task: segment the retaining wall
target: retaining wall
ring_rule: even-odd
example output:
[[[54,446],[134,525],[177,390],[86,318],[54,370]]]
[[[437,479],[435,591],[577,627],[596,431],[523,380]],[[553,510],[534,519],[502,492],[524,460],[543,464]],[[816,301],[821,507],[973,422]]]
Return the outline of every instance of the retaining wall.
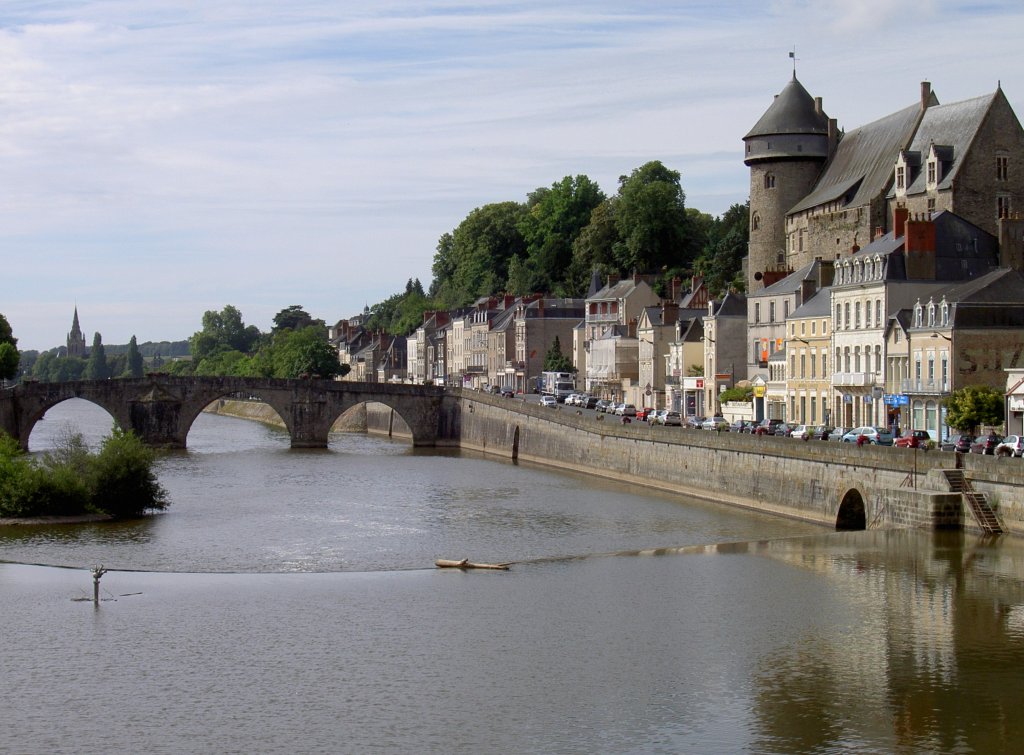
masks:
[[[955,466],[955,457],[952,453],[796,440],[646,425],[636,422],[626,425],[606,415],[578,414],[571,408],[550,409],[516,399],[504,399],[474,392],[462,392],[459,437],[463,448],[693,495],[835,527],[842,502],[861,497],[868,526],[950,526],[951,521],[962,521],[964,528],[974,529],[973,520],[951,512],[961,497],[942,489],[929,489],[928,471]],[[961,461],[974,487],[989,494],[1007,531],[1024,535],[1024,461],[967,455]]]

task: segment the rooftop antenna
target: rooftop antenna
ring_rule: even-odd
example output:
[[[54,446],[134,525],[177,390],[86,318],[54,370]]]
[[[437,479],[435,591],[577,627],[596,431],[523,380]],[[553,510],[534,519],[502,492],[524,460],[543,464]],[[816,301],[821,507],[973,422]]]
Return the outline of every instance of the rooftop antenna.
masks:
[[[794,80],[796,77],[796,62],[797,60],[795,52],[795,45],[789,53],[789,57],[793,62],[793,74]]]

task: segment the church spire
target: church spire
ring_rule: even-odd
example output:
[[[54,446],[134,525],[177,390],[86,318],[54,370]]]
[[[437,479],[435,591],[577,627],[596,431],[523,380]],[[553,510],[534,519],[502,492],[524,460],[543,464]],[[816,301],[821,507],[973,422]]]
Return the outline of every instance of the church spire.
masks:
[[[74,311],[72,328],[70,332],[67,336],[67,357],[85,358],[86,354],[86,349],[85,338],[81,331],[76,304]]]

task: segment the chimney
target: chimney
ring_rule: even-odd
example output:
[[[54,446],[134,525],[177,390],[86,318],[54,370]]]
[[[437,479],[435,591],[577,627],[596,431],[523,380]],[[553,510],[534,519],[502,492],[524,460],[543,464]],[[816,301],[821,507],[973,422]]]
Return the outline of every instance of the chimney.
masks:
[[[681,278],[678,276],[674,276],[671,282],[671,297],[672,301],[677,302],[679,301],[681,292]]]
[[[909,213],[906,207],[902,205],[897,205],[893,211],[893,225],[894,237],[898,238],[904,235],[906,231],[906,225]]]
[[[929,107],[931,96],[931,89],[930,82],[926,81],[921,81],[921,109],[924,110]]]
[[[621,279],[620,273],[611,273],[608,275],[607,284],[610,287],[616,285]]]
[[[670,301],[662,301],[662,325],[668,325],[673,324],[678,320],[679,306],[675,300]]]
[[[837,121],[835,118],[829,118],[827,125],[827,135],[829,156],[831,157],[834,153],[838,145],[839,137],[839,131]]]
[[[908,218],[906,222],[904,245],[905,264],[908,279],[927,280],[935,280],[936,272],[936,230],[934,222],[916,214],[913,218]]]
[[[815,112],[818,115],[823,115],[822,98],[819,96],[814,98],[814,102]]]

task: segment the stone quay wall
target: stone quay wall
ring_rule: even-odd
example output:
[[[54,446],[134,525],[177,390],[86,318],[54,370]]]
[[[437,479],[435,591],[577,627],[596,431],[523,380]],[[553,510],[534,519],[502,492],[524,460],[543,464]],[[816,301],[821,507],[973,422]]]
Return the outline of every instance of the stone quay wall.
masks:
[[[958,496],[943,488],[941,474],[929,471],[955,467],[956,458],[953,453],[809,441],[714,432],[674,427],[653,427],[641,422],[625,424],[608,415],[577,414],[570,406],[553,409],[522,401],[467,391],[459,393],[459,447],[476,451],[700,497],[835,527],[843,502],[860,495],[868,527],[940,527],[961,525],[967,530],[977,530],[970,515],[963,516]],[[1024,460],[965,455],[960,462],[975,489],[987,492],[1007,532],[1024,535]]]

